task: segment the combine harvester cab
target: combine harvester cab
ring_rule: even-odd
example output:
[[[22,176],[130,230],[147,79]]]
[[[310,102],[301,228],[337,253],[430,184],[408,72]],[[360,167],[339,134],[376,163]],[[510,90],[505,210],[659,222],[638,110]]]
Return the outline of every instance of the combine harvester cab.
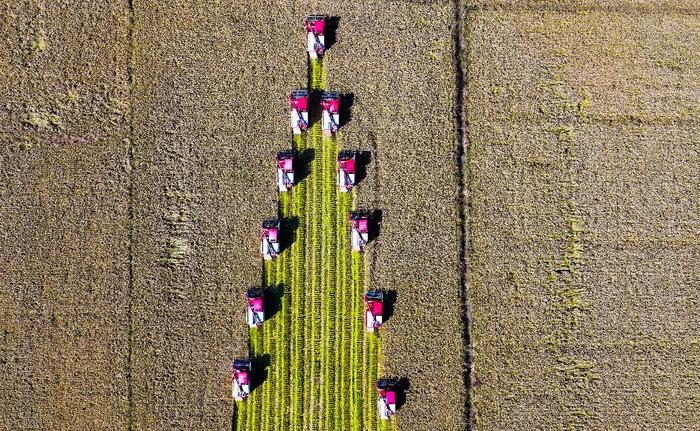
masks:
[[[285,192],[290,190],[294,184],[294,155],[293,151],[289,150],[287,151],[283,151],[277,154],[276,160],[277,170],[277,184],[280,192]]]
[[[307,49],[310,59],[317,59],[325,53],[325,36],[324,36],[326,21],[326,17],[321,15],[308,16],[305,20],[305,26],[307,34]]]
[[[396,412],[397,386],[397,382],[392,379],[381,379],[377,381],[375,386],[378,392],[378,397],[377,404],[379,416],[381,419],[386,420],[390,419]]]
[[[355,185],[355,172],[356,154],[354,151],[344,150],[339,153],[337,161],[337,183],[340,192],[349,192]]]
[[[340,93],[336,92],[324,92],[321,97],[322,117],[322,126],[323,134],[327,136],[336,133],[340,125],[340,117],[339,113],[340,105]]]
[[[289,97],[290,113],[291,125],[293,129],[293,133],[297,135],[307,131],[309,126],[309,122],[308,103],[309,95],[307,90],[296,90],[291,93]]]
[[[364,293],[363,299],[366,307],[365,316],[365,328],[367,332],[374,332],[375,330],[380,328],[383,322],[383,303],[384,295],[381,290],[372,290]]]
[[[362,252],[369,239],[369,214],[365,211],[355,211],[349,214],[349,219],[351,226],[351,246],[353,251]]]
[[[261,238],[261,254],[265,260],[270,260],[276,257],[280,252],[280,240],[279,236],[280,232],[280,224],[278,219],[273,219],[271,220],[267,220],[262,223],[261,229],[262,233]]]
[[[235,359],[232,364],[232,395],[235,401],[243,401],[250,395],[250,381],[252,370],[252,364],[250,360],[246,359]]]
[[[265,320],[264,301],[264,290],[259,288],[253,288],[246,291],[247,307],[247,322],[250,328],[255,328],[261,326]]]

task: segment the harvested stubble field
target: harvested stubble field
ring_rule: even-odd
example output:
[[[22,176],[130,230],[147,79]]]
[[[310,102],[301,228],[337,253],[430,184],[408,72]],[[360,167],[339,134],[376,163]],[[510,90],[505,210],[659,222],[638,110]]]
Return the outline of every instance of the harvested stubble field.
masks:
[[[127,1],[86,5],[73,2],[1,1],[0,7],[0,245],[0,429],[96,429],[125,428],[128,415],[128,286],[129,262],[127,147],[123,142],[128,136],[127,30]]]
[[[381,375],[404,378],[406,401],[392,426],[402,430],[464,429],[466,412],[460,299],[460,185],[455,120],[454,8],[452,2],[310,2],[302,5],[223,1],[129,1],[85,5],[32,0],[0,4],[0,144],[0,229],[4,246],[0,256],[0,361],[8,371],[0,379],[0,429],[374,429],[374,422],[357,420],[374,413],[365,367],[378,357]],[[698,241],[698,155],[699,10],[685,2],[502,1],[463,2],[469,159],[466,167],[470,297],[474,367],[473,405],[478,429],[697,429],[700,374]],[[352,95],[351,120],[332,143],[314,137],[292,143],[286,93],[310,84]],[[277,197],[272,166],[273,154],[292,145],[318,147],[310,174],[288,197]],[[341,18],[321,74],[308,74],[301,17],[317,11]],[[360,339],[357,293],[368,287],[396,291],[396,303],[373,348]],[[347,245],[344,211],[352,207],[381,210],[381,233],[362,258],[334,252]],[[260,265],[257,238],[260,220],[280,214],[297,224],[295,241],[274,264]],[[334,154],[340,147],[370,152],[367,174],[353,195],[338,198],[331,187]],[[268,377],[236,415],[230,395],[230,359],[254,352]],[[280,308],[259,333],[245,327],[243,291],[262,282],[278,285]],[[362,395],[353,394],[353,368],[333,365],[357,363],[362,356]],[[341,285],[357,302],[330,302],[326,293],[342,295]]]
[[[700,401],[700,291],[699,287],[700,181],[696,172],[700,157],[700,56],[700,10],[685,3],[615,2],[540,2],[530,5],[501,2],[500,7],[476,7],[469,12],[465,29],[469,50],[468,72],[469,178],[471,210],[470,297],[475,363],[474,403],[479,430],[547,429],[698,429],[700,422],[697,406]]]
[[[361,342],[362,353],[344,360],[363,360],[360,394],[348,393],[353,380],[342,384],[350,406],[361,404],[362,413],[344,413],[326,400],[316,418],[360,426],[374,428],[373,374],[404,378],[407,399],[396,424],[403,429],[462,429],[464,408],[460,342],[459,271],[456,148],[453,118],[454,91],[451,52],[452,6],[448,4],[383,3],[279,5],[267,3],[133,1],[100,6],[30,1],[2,7],[3,75],[3,233],[2,301],[4,341],[1,359],[11,372],[2,380],[2,427],[44,429],[218,429],[234,427],[230,383],[230,360],[267,340],[252,338],[250,347],[244,320],[243,290],[262,282],[257,236],[260,220],[276,215],[279,208],[272,167],[273,154],[292,145],[286,101],[288,91],[309,83],[301,17],[318,11],[341,17],[334,44],[327,57],[327,88],[353,94],[352,118],[336,145],[371,152],[371,162],[354,198],[340,199],[336,217],[336,244],[347,244],[344,211],[353,206],[382,210],[381,236],[362,259],[347,257],[347,282],[354,297],[346,321],[361,323],[359,293],[370,286],[397,292],[393,315],[386,323],[376,344]],[[270,320],[270,329],[292,331],[300,324],[282,310]],[[294,396],[277,401],[277,385],[260,386],[255,396],[296,407]],[[320,362],[312,379],[320,397],[332,396],[318,376],[330,371],[330,362]],[[259,428],[278,429],[278,416],[261,403]],[[322,188],[332,183],[333,151],[329,153],[322,174]],[[280,260],[273,277],[290,278],[289,261]],[[269,382],[285,370],[270,366],[267,370]],[[333,275],[319,265],[319,278],[327,282]],[[359,326],[345,334],[360,344]],[[307,429],[321,428],[317,419],[309,415]],[[329,333],[332,319],[323,316],[320,324]],[[439,312],[446,320],[440,325],[434,318]],[[332,250],[333,238],[319,253]],[[338,349],[324,344],[319,353]],[[321,316],[338,314],[323,307]],[[298,348],[307,355],[315,346]]]

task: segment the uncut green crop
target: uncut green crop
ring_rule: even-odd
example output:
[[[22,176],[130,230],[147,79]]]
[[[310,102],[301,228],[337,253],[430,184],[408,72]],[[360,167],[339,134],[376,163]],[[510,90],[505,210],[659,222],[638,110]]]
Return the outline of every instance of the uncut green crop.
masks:
[[[348,212],[354,208],[355,193],[338,193],[336,182],[336,161],[341,141],[339,133],[336,137],[322,136],[320,123],[315,122],[304,135],[293,136],[293,148],[299,156],[314,152],[308,176],[289,192],[280,194],[278,212],[284,228],[294,225],[295,232],[283,232],[284,236],[293,235],[294,241],[272,262],[268,261],[263,264],[263,284],[273,289],[270,293],[279,308],[261,327],[250,329],[250,354],[254,361],[268,357],[267,379],[255,389],[248,401],[237,403],[237,417],[236,430],[366,430],[387,429],[385,424],[378,425],[373,384],[379,374],[380,346],[378,336],[364,333],[362,293],[367,289],[363,254],[349,252]],[[325,68],[323,62],[311,61],[309,88],[319,91],[325,89]]]

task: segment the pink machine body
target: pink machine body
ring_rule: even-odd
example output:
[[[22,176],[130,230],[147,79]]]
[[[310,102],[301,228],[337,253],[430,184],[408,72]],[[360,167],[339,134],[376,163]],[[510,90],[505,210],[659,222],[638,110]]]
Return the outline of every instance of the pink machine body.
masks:
[[[309,16],[305,19],[305,27],[307,35],[307,50],[310,58],[316,60],[325,53],[325,32],[326,20],[325,16],[317,15]]]

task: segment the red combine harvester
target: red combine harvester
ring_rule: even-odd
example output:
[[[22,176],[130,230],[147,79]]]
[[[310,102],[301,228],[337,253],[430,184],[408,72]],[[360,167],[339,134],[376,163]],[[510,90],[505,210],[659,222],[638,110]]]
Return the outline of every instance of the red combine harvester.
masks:
[[[290,190],[294,184],[294,171],[293,167],[294,163],[294,152],[290,150],[279,152],[276,157],[277,171],[277,184],[280,192],[285,192]]]
[[[279,236],[280,230],[280,224],[278,219],[274,219],[263,221],[261,229],[262,233],[261,240],[261,254],[265,260],[270,260],[276,257],[280,251],[280,240]]]
[[[355,211],[349,214],[349,220],[351,224],[351,242],[352,250],[362,252],[369,239],[369,214],[365,211]]]
[[[340,118],[339,112],[340,106],[340,93],[336,92],[324,92],[321,97],[321,106],[323,111],[322,116],[322,129],[324,135],[332,135],[338,131]]]
[[[365,328],[367,332],[374,332],[375,330],[380,328],[383,322],[383,303],[384,295],[381,290],[372,290],[364,293],[363,299],[366,307],[365,316]]]
[[[237,359],[233,361],[232,368],[232,395],[234,400],[241,401],[246,399],[250,393],[250,381],[252,369],[252,364],[250,360],[246,359]]]
[[[307,33],[307,50],[311,59],[316,59],[323,55],[325,51],[325,38],[324,34],[325,30],[326,20],[325,16],[319,15],[308,16],[305,20],[305,26]]]
[[[396,413],[397,384],[396,380],[390,379],[381,379],[377,381],[375,386],[378,391],[379,395],[377,403],[378,409],[379,417],[384,420],[390,419]]]
[[[347,192],[353,188],[355,184],[355,172],[356,154],[354,151],[344,150],[339,153],[337,160],[337,183],[340,192]]]
[[[290,115],[291,123],[294,134],[299,134],[306,131],[309,126],[309,122],[308,103],[309,95],[307,90],[295,90],[289,95]]]
[[[246,295],[247,303],[247,322],[249,327],[253,328],[261,326],[265,320],[264,305],[264,290],[259,288],[247,289]]]

